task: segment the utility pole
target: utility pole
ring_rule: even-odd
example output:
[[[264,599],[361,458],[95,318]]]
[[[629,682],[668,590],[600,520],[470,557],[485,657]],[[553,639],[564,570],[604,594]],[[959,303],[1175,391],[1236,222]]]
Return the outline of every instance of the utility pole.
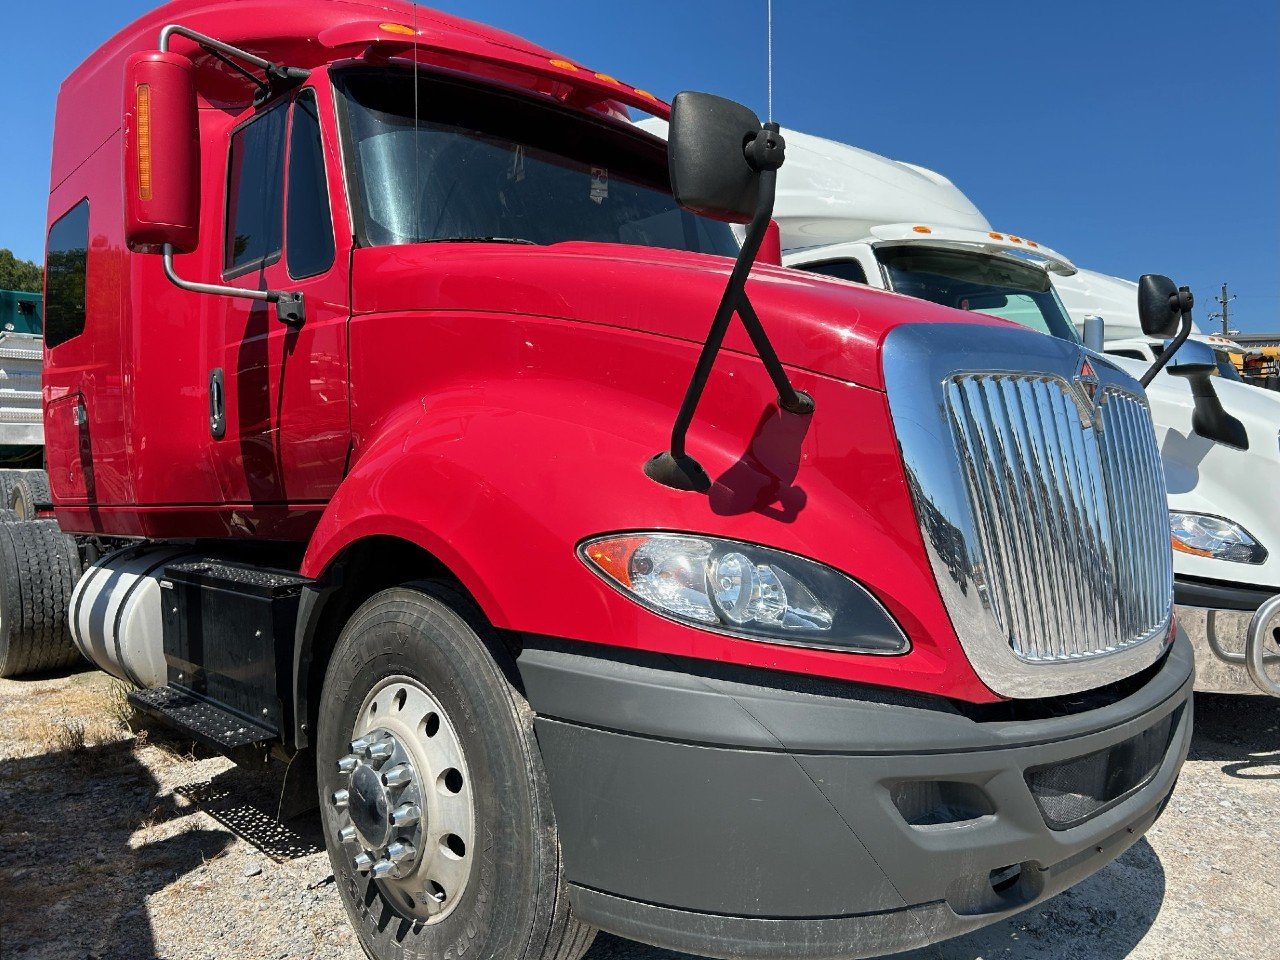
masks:
[[[1229,336],[1232,332],[1229,326],[1229,303],[1237,298],[1235,295],[1228,295],[1228,285],[1224,282],[1222,286],[1220,296],[1217,300],[1221,307],[1221,311],[1209,314],[1210,319],[1221,319],[1222,325],[1222,334],[1224,337]]]

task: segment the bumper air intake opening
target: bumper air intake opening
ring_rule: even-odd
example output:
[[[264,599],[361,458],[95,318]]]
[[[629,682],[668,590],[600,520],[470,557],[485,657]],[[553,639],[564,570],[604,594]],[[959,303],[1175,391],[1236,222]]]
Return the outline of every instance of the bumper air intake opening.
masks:
[[[1047,825],[1054,830],[1069,829],[1109,809],[1152,780],[1158,771],[1168,751],[1182,711],[1181,706],[1144,732],[1112,747],[1059,763],[1030,769],[1025,772],[1026,782]]]
[[[987,794],[976,784],[954,781],[937,781],[914,780],[897,782],[891,789],[891,798],[900,815],[911,826],[924,829],[950,826],[969,822],[995,814],[995,806]]]

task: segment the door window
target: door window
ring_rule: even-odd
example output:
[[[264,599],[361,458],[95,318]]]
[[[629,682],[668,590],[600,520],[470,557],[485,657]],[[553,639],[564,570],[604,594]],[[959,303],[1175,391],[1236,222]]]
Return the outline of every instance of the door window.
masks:
[[[233,133],[230,147],[227,226],[224,263],[227,275],[239,275],[278,261],[282,246],[284,159],[287,113],[282,103]]]
[[[819,263],[798,265],[800,269],[806,271],[861,284],[867,284],[867,275],[860,262],[852,259],[841,259]]]
[[[46,264],[47,302],[45,308],[45,337],[47,347],[52,348],[83,334],[86,322],[87,272],[89,237],[89,203],[86,198],[54,224],[49,233]]]
[[[316,94],[308,89],[299,96],[294,106],[289,151],[287,233],[287,270],[293,279],[301,279],[324,274],[334,264],[335,242],[327,185],[325,161]]]

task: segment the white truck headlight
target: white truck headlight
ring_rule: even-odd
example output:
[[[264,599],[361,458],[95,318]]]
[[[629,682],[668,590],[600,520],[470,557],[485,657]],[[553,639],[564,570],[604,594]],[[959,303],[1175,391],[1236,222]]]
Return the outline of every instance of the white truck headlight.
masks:
[[[1173,551],[1192,555],[1242,563],[1261,564],[1268,558],[1267,550],[1243,527],[1231,521],[1211,515],[1176,511],[1170,511]]]
[[[878,654],[902,654],[910,644],[898,623],[864,587],[835,569],[802,557],[761,546],[711,537],[654,532],[597,537],[581,544],[577,551],[589,567],[630,598],[657,613],[674,620],[713,631],[786,644]]]

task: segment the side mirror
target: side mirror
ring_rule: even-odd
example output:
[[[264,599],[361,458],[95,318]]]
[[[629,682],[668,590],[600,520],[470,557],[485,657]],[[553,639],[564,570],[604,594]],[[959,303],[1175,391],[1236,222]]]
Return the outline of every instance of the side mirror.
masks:
[[[706,217],[732,223],[749,223],[757,213],[760,196],[760,175],[765,166],[753,163],[749,155],[760,141],[771,139],[763,134],[760,118],[749,107],[714,95],[683,91],[675,97],[672,108],[668,146],[671,182],[675,199],[684,208]],[[779,155],[772,167],[775,171],[782,163],[780,136],[776,139]]]
[[[193,63],[184,56],[154,50],[131,55],[126,66],[125,114],[123,120],[125,147],[125,232],[127,245],[135,252],[158,253],[168,244],[178,253],[192,252],[198,244],[200,204],[200,158],[198,109]]]
[[[1178,287],[1170,278],[1160,275],[1143,275],[1139,281],[1138,298],[1138,310],[1143,331],[1147,336],[1164,338],[1173,337],[1150,368],[1140,379],[1141,385],[1146,388],[1179,348],[1186,342],[1192,327],[1191,311],[1195,302],[1189,287]]]
[[[1143,333],[1149,337],[1167,338],[1172,337],[1177,333],[1182,312],[1178,300],[1179,291],[1173,280],[1161,275],[1143,275],[1139,281],[1138,300],[1138,310]]]
[[[1169,375],[1184,377],[1189,381],[1194,401],[1192,428],[1194,432],[1207,439],[1243,450],[1249,450],[1248,433],[1243,423],[1225,410],[1213,384],[1213,375],[1217,369],[1217,356],[1207,344],[1197,341],[1187,341],[1177,348],[1167,367]]]

